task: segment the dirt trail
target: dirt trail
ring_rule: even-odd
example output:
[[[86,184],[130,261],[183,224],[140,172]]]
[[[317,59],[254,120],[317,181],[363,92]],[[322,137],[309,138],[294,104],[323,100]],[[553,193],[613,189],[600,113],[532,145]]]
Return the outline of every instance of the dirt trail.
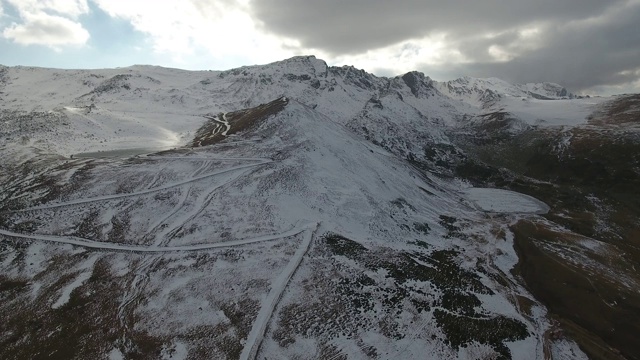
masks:
[[[280,275],[272,284],[271,289],[267,297],[264,301],[247,339],[240,357],[241,360],[246,360],[255,359],[261,344],[263,340],[267,325],[288,283],[300,264],[309,247],[318,224],[313,225],[306,225],[306,233],[302,243],[286,267]]]
[[[311,225],[305,225],[296,227],[288,231],[282,233],[251,238],[216,243],[163,247],[150,247],[127,245],[112,243],[101,242],[75,237],[38,234],[22,234],[0,229],[0,235],[17,238],[44,241],[62,244],[67,244],[95,249],[113,251],[127,251],[139,253],[185,252],[186,251],[196,251],[228,247],[244,245],[266,241],[276,240],[282,238],[296,235],[308,229]]]
[[[36,210],[43,210],[73,205],[84,204],[93,202],[110,200],[143,195],[169,189],[204,179],[215,176],[234,171],[262,165],[272,162],[270,159],[262,159],[262,161],[251,164],[239,165],[222,170],[207,174],[191,178],[178,182],[150,189],[129,193],[108,195],[91,198],[80,199],[56,204],[50,204],[28,208],[27,209],[15,210],[15,212],[24,212]]]

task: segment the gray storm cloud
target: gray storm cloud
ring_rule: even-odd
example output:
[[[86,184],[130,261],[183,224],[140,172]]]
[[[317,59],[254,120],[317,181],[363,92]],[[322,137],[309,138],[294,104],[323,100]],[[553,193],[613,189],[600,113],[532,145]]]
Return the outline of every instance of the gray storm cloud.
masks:
[[[452,76],[458,73],[472,73],[476,76],[499,76],[509,81],[520,82],[555,81],[577,91],[601,85],[621,85],[638,80],[640,67],[640,5],[636,4],[617,11],[601,20],[574,26],[570,24],[560,24],[551,26],[543,33],[541,48],[529,51],[525,51],[512,60],[504,62],[479,61],[439,70]],[[492,42],[478,42],[468,47],[463,42],[461,48],[467,50],[470,57],[488,47]],[[509,38],[503,45],[509,46]]]
[[[603,85],[617,85],[638,81],[640,71],[640,0],[545,0],[433,1],[407,0],[403,1],[357,0],[346,2],[339,0],[260,0],[251,3],[252,15],[266,31],[298,40],[304,48],[319,49],[334,56],[359,54],[405,41],[435,34],[446,34],[447,46],[459,51],[468,61],[457,65],[425,66],[418,70],[446,77],[465,75],[481,77],[496,76],[515,82],[555,81],[577,91]],[[510,55],[507,60],[498,61],[488,50],[492,47],[498,47]],[[540,30],[534,38],[523,37],[523,30],[532,28]]]

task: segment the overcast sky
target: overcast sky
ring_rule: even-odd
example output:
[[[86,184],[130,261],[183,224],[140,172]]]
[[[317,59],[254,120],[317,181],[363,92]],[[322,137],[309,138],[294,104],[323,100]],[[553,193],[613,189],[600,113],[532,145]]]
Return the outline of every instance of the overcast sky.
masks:
[[[465,75],[476,77],[497,77],[516,83],[549,81],[560,83],[574,92],[605,94],[640,91],[640,0],[395,0],[27,0],[0,0],[0,64],[71,68],[97,68],[149,64],[190,69],[210,69],[221,70],[244,65],[261,64],[284,59],[296,55],[313,54],[333,65],[353,65],[380,76],[394,76],[413,70],[421,71],[437,80],[449,80]]]

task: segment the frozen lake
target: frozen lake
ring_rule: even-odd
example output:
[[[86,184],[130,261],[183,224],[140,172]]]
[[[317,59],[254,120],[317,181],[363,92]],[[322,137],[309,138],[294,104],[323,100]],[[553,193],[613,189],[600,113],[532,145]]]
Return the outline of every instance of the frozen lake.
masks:
[[[506,213],[517,213],[546,214],[550,210],[549,206],[543,202],[531,196],[512,191],[506,190],[487,188],[470,188],[465,190],[466,196],[471,201],[480,209],[487,212]]]

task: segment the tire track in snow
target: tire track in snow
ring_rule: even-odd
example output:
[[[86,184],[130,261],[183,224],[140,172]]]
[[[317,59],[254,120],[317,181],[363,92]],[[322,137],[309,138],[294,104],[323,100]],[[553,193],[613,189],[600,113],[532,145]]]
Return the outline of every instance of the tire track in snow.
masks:
[[[165,229],[159,234],[155,236],[154,246],[159,246],[163,245],[167,242],[188,222],[192,220],[204,210],[210,203],[216,190],[239,178],[241,174],[231,178],[206,190],[206,195],[198,197],[196,201],[197,206],[197,210],[191,212],[189,215],[184,216],[177,225],[175,220],[170,228]],[[146,237],[157,231],[162,224],[169,219],[174,217],[182,208],[192,188],[189,188],[185,193],[178,204],[171,213],[167,215],[150,230],[145,236]],[[201,166],[192,176],[203,169],[205,165]],[[208,160],[205,164],[209,164]],[[242,172],[243,175],[246,172]]]
[[[71,236],[62,236],[39,234],[22,234],[0,229],[0,235],[17,238],[50,242],[61,244],[66,244],[88,248],[109,251],[125,251],[137,253],[151,253],[180,252],[197,251],[238,246],[274,240],[299,234],[312,226],[310,225],[303,225],[282,233],[251,238],[216,243],[163,247],[147,247],[95,241]]]
[[[154,178],[146,188],[147,189],[152,189],[155,184],[160,180],[162,173],[162,171],[166,169],[166,167],[165,167],[157,171],[155,176],[154,177]],[[196,176],[201,170],[205,168],[205,166],[210,162],[206,161],[203,161],[199,168],[194,171],[188,178],[192,178]]]
[[[143,241],[149,238],[153,234],[158,231],[158,230],[167,220],[171,218],[182,209],[186,200],[191,192],[191,188],[187,189],[183,189],[183,194],[177,205],[176,205],[172,211],[165,216],[150,227],[150,230],[148,230],[143,238]],[[159,246],[161,241],[163,237],[161,236],[156,236],[157,238],[155,242],[154,241],[154,246]]]
[[[148,279],[148,273],[147,269],[153,266],[160,258],[160,256],[156,256],[148,258],[142,260],[138,266],[135,272],[136,273],[129,285],[129,290],[123,294],[121,303],[118,309],[118,316],[121,320],[123,328],[128,328],[124,322],[124,312],[127,306],[134,302],[144,286],[141,286],[142,281],[146,278]]]
[[[228,140],[232,137],[234,137],[237,135],[233,134],[222,140],[219,142],[207,145],[203,145],[196,147],[200,150],[209,149],[219,147],[225,147],[230,145],[253,144],[260,143],[264,141],[264,139],[260,138],[249,139],[245,140]]]
[[[176,160],[201,161],[199,160],[216,161],[244,161],[267,162],[271,162],[271,159],[262,158],[240,157],[226,157],[222,158],[208,157],[178,156],[158,156],[154,157],[149,157],[144,159],[155,160],[163,160],[167,159]]]
[[[210,164],[210,161],[204,160],[199,168],[198,168],[189,176],[192,178],[196,176]]]
[[[162,260],[162,255],[157,255],[152,257],[148,257],[141,260],[135,272],[135,276],[131,280],[126,288],[128,288],[122,296],[120,303],[118,307],[117,316],[122,330],[120,339],[116,339],[116,343],[120,343],[121,346],[126,349],[134,349],[135,347],[131,340],[133,337],[131,334],[133,329],[129,326],[130,322],[128,318],[127,309],[132,305],[138,305],[142,299],[143,291],[149,282],[149,269],[154,268],[161,258]]]
[[[216,190],[238,179],[242,174],[246,173],[246,171],[237,176],[233,177],[206,190],[196,199],[193,210],[179,220],[179,222],[174,222],[174,225],[167,229],[161,234],[161,238],[157,241],[160,245],[163,237],[168,237],[167,241],[174,237],[184,226],[187,223],[195,219],[211,202],[216,194]]]
[[[166,170],[163,168],[156,172],[156,173],[152,180],[153,181],[150,181],[148,186],[144,187],[147,189],[151,189],[157,183],[161,176],[163,170]]]
[[[252,360],[256,358],[259,349],[264,338],[265,332],[270,319],[282,295],[292,276],[299,266],[304,256],[308,250],[313,237],[319,225],[317,222],[315,225],[306,225],[306,233],[301,245],[283,271],[277,279],[273,283],[270,291],[263,303],[246,341],[242,352],[239,359],[242,360]]]
[[[159,246],[163,245],[163,240],[169,241],[178,232],[183,228],[186,223],[194,219],[210,204],[218,189],[238,179],[242,174],[246,173],[246,171],[238,175],[239,176],[232,177],[203,191],[203,195],[198,196],[195,202],[195,207],[187,214],[176,221],[174,221],[172,225],[166,229],[160,234],[156,236],[157,238],[154,244],[155,246]],[[181,209],[178,209],[171,214],[173,216]]]
[[[148,269],[155,265],[161,257],[161,255],[143,259],[138,266],[135,272],[135,275],[129,284],[129,290],[123,294],[121,303],[118,309],[118,316],[124,328],[128,328],[124,318],[124,314],[126,307],[132,303],[137,299],[148,281]]]
[[[166,221],[174,216],[182,209],[186,200],[191,192],[192,187],[187,189],[182,189],[184,193],[181,198],[172,211],[165,216],[154,224],[147,232],[144,237],[145,240],[159,229]],[[205,161],[201,166],[192,173],[190,177],[194,177],[201,171],[211,162]],[[166,233],[164,233],[160,236],[156,236],[157,238],[155,242],[154,241],[154,246],[159,246],[163,238]]]
[[[181,198],[172,211],[165,216],[161,219],[153,224],[146,233],[143,238],[143,240],[147,239],[160,228],[163,223],[172,217],[181,210],[187,198],[190,193],[192,188],[186,189],[182,188],[183,193]],[[190,176],[191,178],[194,177],[207,166],[210,162],[205,160],[202,165],[193,172]],[[155,241],[154,246],[158,246],[162,238],[162,236]]]
[[[257,166],[266,164],[273,161],[265,158],[262,162],[253,164],[240,165],[229,168],[208,174],[195,177],[175,183],[166,185],[160,187],[129,193],[108,195],[91,198],[80,199],[67,202],[33,207],[19,210],[13,210],[13,212],[24,212],[36,210],[43,210],[67,206],[74,205],[84,204],[93,202],[110,200],[143,195],[169,189],[218,175],[233,171]]]

